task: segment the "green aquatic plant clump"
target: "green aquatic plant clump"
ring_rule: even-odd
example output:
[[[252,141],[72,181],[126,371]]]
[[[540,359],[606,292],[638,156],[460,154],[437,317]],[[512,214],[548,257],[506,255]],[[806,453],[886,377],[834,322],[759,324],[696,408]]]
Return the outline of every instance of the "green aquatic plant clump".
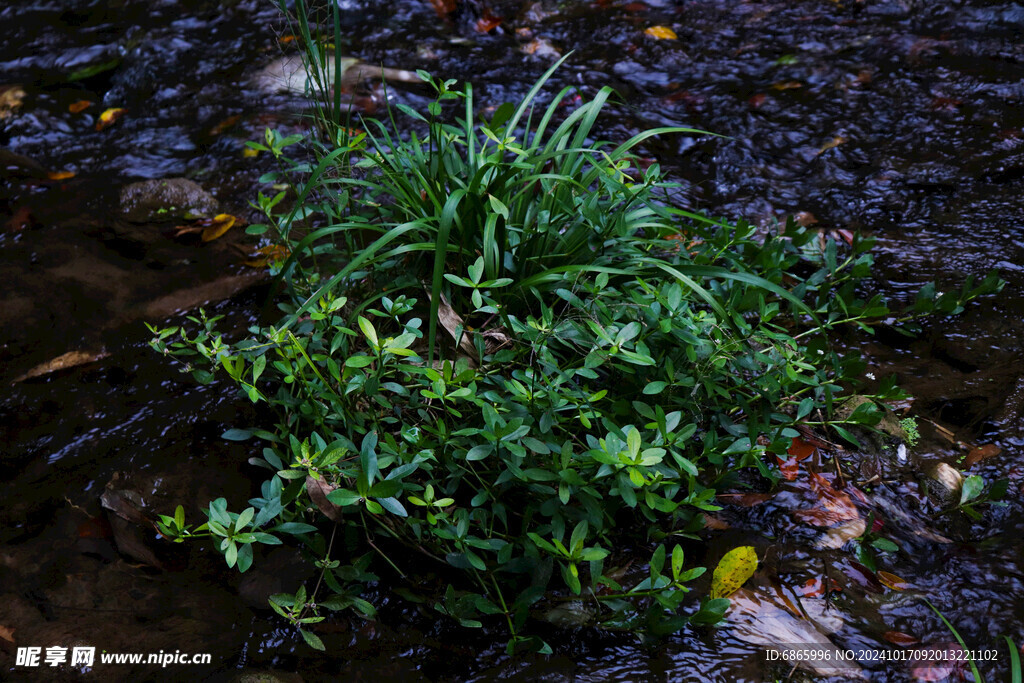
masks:
[[[213,318],[195,317],[189,329],[154,329],[153,348],[181,360],[200,383],[225,373],[252,402],[269,406],[265,423],[235,426],[225,437],[261,440],[263,453],[251,461],[266,472],[258,493],[236,514],[223,498],[212,502],[198,528],[188,524],[183,511],[162,519],[161,531],[170,538],[215,536],[228,564],[244,571],[259,559],[261,545],[297,542],[321,571],[315,587],[271,598],[272,609],[298,626],[311,646],[324,647],[314,630],[325,609],[375,610],[361,592],[382,577],[467,628],[502,619],[510,634],[509,647],[549,651],[530,626],[552,600],[587,599],[587,623],[661,634],[722,619],[728,599],[690,596],[690,583],[705,571],[684,556],[683,542],[697,537],[721,487],[747,467],[770,479],[778,475],[771,453],[786,453],[800,423],[816,412],[819,424],[845,437],[844,423],[872,423],[873,411],[860,409],[844,420],[832,417],[836,397],[863,374],[863,363],[834,349],[829,336],[844,327],[864,328],[894,317],[880,296],[861,300],[856,286],[871,272],[870,239],[840,244],[790,222],[767,231],[716,220],[672,206],[673,185],[633,152],[651,136],[675,134],[681,129],[651,130],[615,146],[596,139],[595,122],[612,93],[607,89],[569,113],[566,88],[543,109],[534,102],[557,63],[518,105],[502,105],[486,120],[478,118],[470,87],[423,77],[438,93],[426,116],[403,106],[387,122],[362,121],[363,133],[324,115],[312,162],[289,161],[287,148],[299,142],[268,131],[263,147],[281,160],[295,196],[259,197],[268,222],[250,231],[272,237],[291,256],[275,268],[286,294],[278,324],[252,327],[245,338],[225,341]],[[992,279],[952,295],[919,299],[921,309],[951,313],[999,284]],[[444,577],[437,587],[414,580],[426,572]],[[463,118],[452,117],[450,103],[459,103]]]

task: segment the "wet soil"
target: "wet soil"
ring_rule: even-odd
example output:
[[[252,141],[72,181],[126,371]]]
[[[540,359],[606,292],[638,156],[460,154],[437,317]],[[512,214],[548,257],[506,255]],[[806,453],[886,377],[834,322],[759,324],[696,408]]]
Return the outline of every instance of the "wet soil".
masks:
[[[191,679],[236,680],[248,670],[296,671],[306,680],[771,680],[787,678],[791,667],[765,664],[762,648],[733,628],[685,632],[656,643],[594,630],[550,631],[558,655],[508,659],[501,631],[468,633],[435,621],[429,612],[381,591],[376,623],[343,616],[321,625],[329,656],[315,654],[266,608],[265,595],[296,587],[304,570],[286,550],[263,559],[241,580],[208,547],[161,546],[131,510],[169,514],[180,501],[192,515],[218,494],[240,503],[253,494],[247,447],[220,439],[222,430],[255,420],[228,386],[199,387],[147,348],[143,320],[179,322],[179,313],[205,303],[239,332],[258,316],[269,291],[242,262],[253,243],[237,229],[210,243],[175,235],[176,220],[132,223],[118,205],[122,187],[141,180],[186,177],[200,184],[226,212],[256,221],[249,204],[272,160],[243,156],[244,141],[261,137],[266,125],[301,130],[301,97],[257,90],[252,75],[290,47],[274,6],[253,0],[75,1],[18,3],[0,9],[5,35],[0,47],[0,281],[5,282],[0,314],[0,517],[0,627],[14,631],[0,642],[4,673],[29,680],[174,680],[183,673],[146,666],[84,670],[14,667],[15,647],[87,644],[111,652],[210,652],[212,665],[187,668]],[[1004,291],[951,320],[933,320],[916,340],[885,331],[858,342],[875,377],[894,373],[914,397],[923,439],[905,465],[885,454],[845,454],[856,505],[900,551],[877,554],[877,568],[900,576],[909,587],[888,589],[848,551],[820,547],[823,531],[792,512],[815,508],[804,477],[784,484],[765,502],[725,499],[706,548],[695,545],[691,556],[710,564],[735,544],[754,544],[764,562],[751,590],[783,593],[840,621],[831,640],[841,648],[898,649],[885,635],[900,632],[929,645],[952,637],[918,596],[928,596],[974,648],[1002,648],[981,670],[999,678],[1009,669],[1002,633],[1024,643],[1024,517],[1022,513],[1024,414],[1024,9],[1016,2],[887,0],[496,2],[465,1],[444,18],[425,0],[342,2],[347,51],[368,61],[471,80],[485,106],[516,100],[561,53],[576,51],[554,81],[578,86],[583,97],[608,83],[623,95],[601,134],[623,140],[641,127],[678,124],[724,135],[658,139],[645,150],[684,184],[678,199],[715,214],[766,224],[792,213],[825,230],[858,229],[878,236],[876,288],[899,303],[930,279],[943,290],[995,268],[1008,283]],[[941,461],[991,480],[1009,478],[1008,506],[984,508],[981,522],[941,512],[925,492],[927,467]],[[12,384],[31,368],[72,350],[98,357],[92,363]],[[864,676],[877,681],[914,680],[901,662],[862,662]],[[1001,452],[968,468],[963,457],[978,444],[995,444]],[[801,465],[832,479],[833,462],[816,455]],[[114,124],[97,131],[99,114],[110,107],[127,110]],[[425,92],[399,88],[391,96],[421,106]],[[678,39],[660,40],[643,33],[650,26],[672,27]],[[503,18],[488,34],[477,31],[480,17]],[[358,102],[372,109],[375,95],[369,90]]]

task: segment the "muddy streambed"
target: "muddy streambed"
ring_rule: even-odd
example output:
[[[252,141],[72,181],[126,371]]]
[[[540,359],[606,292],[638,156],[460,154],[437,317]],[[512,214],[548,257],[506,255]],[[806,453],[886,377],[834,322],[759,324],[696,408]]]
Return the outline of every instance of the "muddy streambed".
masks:
[[[132,182],[175,179],[190,200],[244,219],[270,159],[245,157],[243,144],[270,126],[299,130],[299,97],[261,90],[252,76],[289,47],[274,6],[250,0],[159,2],[22,2],[0,9],[5,34],[0,49],[0,280],[5,284],[0,311],[0,515],[0,647],[5,675],[32,680],[233,679],[241,669],[275,671],[281,680],[361,679],[392,680],[776,680],[790,675],[790,666],[766,665],[757,624],[684,632],[655,644],[592,629],[548,629],[557,655],[508,659],[502,633],[458,631],[385,592],[379,621],[334,618],[318,630],[330,654],[313,653],[264,607],[266,594],[295,588],[305,571],[286,550],[260,559],[244,579],[224,570],[220,556],[201,546],[163,548],[129,519],[132,505],[167,513],[180,501],[195,507],[220,494],[239,502],[252,495],[247,447],[220,440],[224,429],[252,418],[228,386],[197,387],[148,349],[142,320],[163,321],[204,302],[240,330],[259,316],[268,291],[257,269],[243,265],[253,247],[237,229],[210,243],[174,231],[188,216],[136,215],[121,200]],[[896,651],[893,632],[944,648],[953,638],[918,596],[928,596],[974,648],[1002,648],[982,670],[999,678],[1009,669],[1002,633],[1024,643],[1024,518],[1021,514],[1024,302],[1024,7],[1018,3],[894,0],[469,2],[443,18],[428,1],[342,1],[348,51],[371,62],[473,80],[481,101],[492,105],[521,96],[558,54],[576,50],[556,80],[588,92],[609,83],[625,100],[603,124],[606,137],[623,140],[641,127],[682,124],[729,137],[684,136],[656,140],[647,150],[684,183],[681,200],[714,213],[763,224],[791,213],[824,229],[860,229],[877,235],[878,289],[903,302],[927,279],[945,289],[996,267],[1008,282],[1006,289],[953,320],[936,320],[914,341],[887,332],[860,343],[875,377],[895,373],[912,394],[923,437],[907,463],[850,453],[847,471],[865,493],[857,508],[876,517],[875,533],[898,544],[900,551],[880,554],[877,567],[906,581],[894,591],[844,549],[821,548],[821,530],[791,514],[816,504],[803,478],[783,483],[773,498],[726,498],[705,546],[694,546],[691,556],[713,564],[729,546],[752,544],[763,562],[750,588],[763,616],[798,602],[804,618],[776,614],[775,632],[815,624],[841,648]],[[965,447],[992,444],[967,473],[1009,479],[1008,506],[984,508],[982,521],[932,513],[919,473],[941,461],[966,470]],[[212,665],[192,667],[16,668],[15,648],[77,645],[113,652],[209,652]],[[11,384],[37,365],[75,350],[94,362]],[[862,677],[880,681],[914,680],[902,663],[862,662]],[[356,105],[379,109],[383,93],[367,86]],[[422,105],[425,92],[397,87],[394,97]],[[97,131],[102,111],[124,108],[122,117]],[[651,26],[670,27],[676,39],[644,35]],[[830,462],[810,460],[803,467],[830,473]]]

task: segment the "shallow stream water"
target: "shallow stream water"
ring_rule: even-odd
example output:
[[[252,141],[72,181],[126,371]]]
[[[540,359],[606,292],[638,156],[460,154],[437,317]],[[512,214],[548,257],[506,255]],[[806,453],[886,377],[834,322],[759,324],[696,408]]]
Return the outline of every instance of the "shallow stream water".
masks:
[[[14,631],[0,642],[5,673],[26,680],[180,680],[182,669],[127,665],[96,670],[15,667],[15,647],[87,644],[112,652],[210,652],[212,665],[187,668],[189,679],[233,680],[242,669],[297,673],[305,680],[661,680],[754,681],[786,679],[792,667],[765,664],[762,648],[730,628],[684,632],[657,643],[595,630],[550,631],[555,656],[507,658],[503,633],[458,631],[384,592],[378,622],[335,618],[318,630],[330,654],[315,654],[266,608],[265,594],[294,589],[304,570],[286,552],[266,557],[241,581],[210,548],[175,546],[152,556],[152,539],[126,531],[108,508],[119,499],[167,513],[179,502],[252,496],[247,447],[220,439],[220,433],[252,418],[227,386],[198,387],[148,348],[142,320],[160,322],[204,302],[239,331],[258,317],[268,291],[254,269],[245,267],[246,240],[237,230],[209,244],[174,238],[174,223],[133,224],[118,210],[121,187],[138,180],[189,177],[214,196],[225,210],[245,218],[270,159],[244,156],[244,141],[261,138],[265,126],[302,130],[300,96],[260,91],[252,76],[293,45],[273,3],[250,0],[58,0],[17,2],[1,8],[0,75],[0,282],[0,473],[0,627]],[[953,637],[917,596],[928,596],[974,648],[1000,648],[999,658],[981,667],[998,681],[1009,671],[1003,633],[1024,644],[1024,460],[1024,5],[1012,2],[905,0],[734,0],[463,3],[445,18],[426,0],[340,0],[347,32],[345,50],[370,62],[471,80],[484,106],[518,99],[559,55],[575,51],[554,82],[578,85],[583,97],[611,84],[624,99],[601,124],[604,137],[623,140],[642,128],[674,124],[720,134],[664,137],[645,149],[684,184],[680,197],[696,208],[765,225],[791,214],[824,230],[861,230],[878,236],[876,288],[899,303],[930,279],[945,289],[996,268],[1008,286],[953,320],[936,320],[914,341],[887,332],[859,343],[877,377],[894,372],[914,397],[923,439],[908,467],[859,459],[863,479],[881,473],[865,504],[901,551],[880,557],[878,568],[900,576],[910,588],[891,591],[843,550],[814,550],[812,529],[793,520],[789,509],[808,504],[806,489],[789,482],[769,501],[750,507],[726,504],[706,552],[709,563],[733,545],[752,544],[764,561],[755,585],[792,596],[821,580],[834,590],[824,607],[841,628],[831,638],[840,648],[897,649],[884,634],[909,633],[923,644],[948,643]],[[928,514],[918,473],[940,460],[964,467],[958,442],[998,445],[1002,452],[973,466],[969,473],[1010,480],[1007,506],[985,509],[981,522]],[[31,368],[73,350],[97,359],[73,369],[12,383]],[[900,662],[864,662],[864,677],[880,681],[915,680]],[[421,106],[426,92],[398,86],[391,96]],[[101,111],[125,108],[116,123],[97,131]],[[643,33],[650,26],[671,27],[677,39],[657,39]],[[382,106],[378,88],[356,100],[363,109]],[[487,34],[477,29],[485,17],[502,18]]]

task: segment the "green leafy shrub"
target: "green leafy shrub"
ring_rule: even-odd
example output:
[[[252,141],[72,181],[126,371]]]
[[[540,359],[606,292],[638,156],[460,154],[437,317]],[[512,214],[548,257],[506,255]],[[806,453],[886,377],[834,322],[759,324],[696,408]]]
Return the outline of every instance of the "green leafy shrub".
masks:
[[[614,147],[593,139],[593,124],[611,92],[605,89],[556,124],[567,89],[538,114],[533,104],[552,67],[518,106],[502,105],[488,121],[476,121],[471,89],[424,77],[439,94],[425,117],[401,105],[396,108],[427,133],[400,133],[397,120],[363,122],[365,134],[322,118],[327,143],[316,143],[314,164],[287,162],[284,149],[297,141],[268,132],[264,148],[283,160],[296,197],[282,213],[283,195],[258,200],[272,233],[291,255],[278,269],[289,295],[280,324],[250,329],[250,337],[228,343],[216,330],[216,319],[194,318],[195,331],[155,328],[154,349],[183,359],[198,381],[209,382],[222,369],[252,402],[269,404],[276,423],[228,431],[227,438],[257,437],[267,445],[253,463],[269,471],[258,495],[238,514],[222,499],[210,503],[205,524],[190,529],[182,512],[162,520],[168,537],[218,536],[228,564],[244,572],[255,559],[254,546],[296,537],[323,571],[319,591],[272,598],[273,609],[301,627],[322,619],[320,609],[354,608],[371,615],[374,608],[359,596],[374,557],[405,578],[427,558],[452,581],[434,600],[436,610],[472,628],[488,615],[503,615],[512,636],[508,647],[547,648],[525,629],[533,606],[551,592],[585,595],[602,608],[595,621],[660,633],[720,619],[729,601],[706,598],[686,608],[688,584],[705,570],[686,566],[680,541],[702,528],[701,511],[715,510],[716,487],[744,467],[775,477],[766,452],[785,453],[800,421],[849,432],[830,414],[839,391],[860,379],[861,363],[834,350],[826,334],[840,326],[870,324],[893,316],[880,297],[859,300],[856,286],[870,272],[870,240],[856,239],[849,249],[790,223],[766,234],[684,211],[662,200],[672,188],[654,164],[645,169],[630,152],[650,136],[680,129],[650,130]],[[654,547],[645,575],[623,585],[612,570],[630,563],[638,538]],[[992,280],[918,305],[950,313],[998,284]],[[465,114],[456,126],[445,122],[444,102],[462,99]],[[846,421],[871,424],[872,411],[858,409]],[[302,628],[307,643],[323,647],[314,633]]]

